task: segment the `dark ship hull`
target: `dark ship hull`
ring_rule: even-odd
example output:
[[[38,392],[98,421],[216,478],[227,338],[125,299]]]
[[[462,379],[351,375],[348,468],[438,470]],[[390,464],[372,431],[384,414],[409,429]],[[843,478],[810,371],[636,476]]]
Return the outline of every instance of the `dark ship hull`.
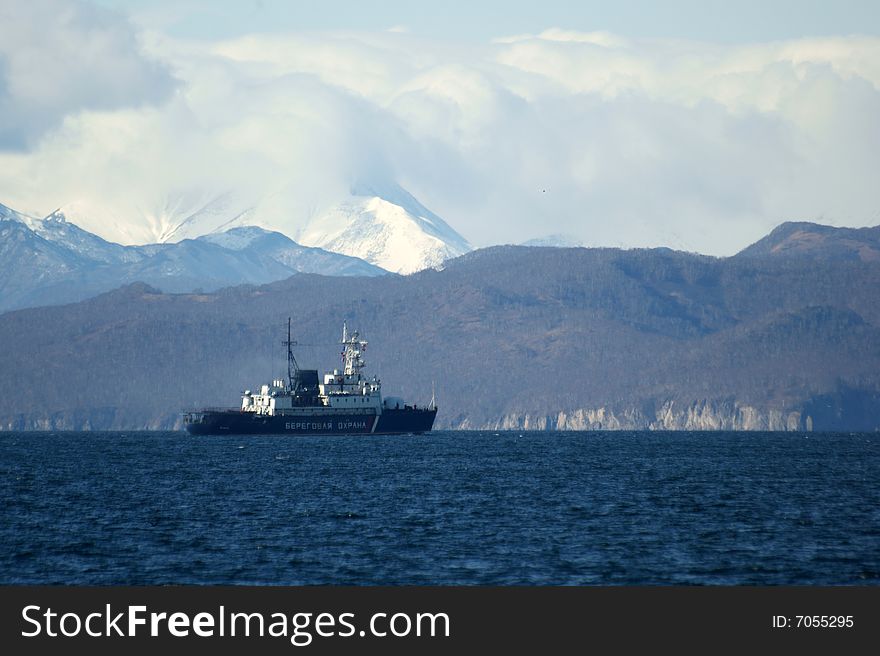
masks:
[[[301,414],[292,413],[281,415],[263,415],[231,409],[225,410],[204,410],[187,413],[184,417],[184,428],[192,435],[284,434],[291,435],[334,435],[373,434],[386,435],[430,432],[437,412],[437,408],[415,408],[407,407],[402,409],[385,409],[381,414],[329,413],[305,412]]]

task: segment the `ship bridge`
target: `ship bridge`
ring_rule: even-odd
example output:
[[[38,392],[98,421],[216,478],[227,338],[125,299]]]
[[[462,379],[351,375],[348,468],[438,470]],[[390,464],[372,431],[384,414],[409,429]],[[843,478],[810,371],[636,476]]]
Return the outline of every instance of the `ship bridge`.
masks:
[[[288,325],[288,339],[282,342],[288,348],[288,380],[276,379],[269,385],[263,385],[258,394],[252,394],[249,389],[243,393],[241,411],[264,415],[289,414],[308,408],[318,409],[325,408],[348,410],[358,413],[381,414],[382,408],[381,381],[375,376],[369,379],[364,376],[363,370],[366,365],[364,355],[368,342],[362,339],[356,330],[350,334],[344,322],[343,328],[341,357],[343,362],[343,370],[335,369],[324,374],[323,383],[319,383],[317,370],[300,370],[292,351],[292,346],[297,343],[290,336],[290,319]]]
[[[364,357],[368,342],[360,338],[358,331],[354,331],[349,335],[346,322],[344,323],[341,343],[343,348],[341,355],[344,369],[325,373],[323,384],[319,386],[321,398],[327,406],[338,408],[374,408],[377,412],[381,412],[382,403],[381,392],[381,383],[377,377],[366,379],[363,374],[363,370],[366,365]]]

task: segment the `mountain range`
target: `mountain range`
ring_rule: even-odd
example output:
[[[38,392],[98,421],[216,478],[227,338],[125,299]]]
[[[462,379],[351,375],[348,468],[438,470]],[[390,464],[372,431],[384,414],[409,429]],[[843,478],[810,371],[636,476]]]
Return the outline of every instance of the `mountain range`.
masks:
[[[0,311],[22,307],[73,302],[116,288],[121,284],[138,281],[148,283],[168,292],[211,291],[222,287],[244,283],[258,284],[286,278],[296,273],[321,273],[325,275],[360,276],[384,275],[387,271],[358,258],[300,245],[282,234],[253,227],[243,227],[173,243],[127,246],[109,242],[69,222],[61,210],[41,219],[29,217],[0,204]]]
[[[388,271],[405,274],[440,265],[446,260],[472,250],[470,244],[441,218],[429,210],[398,184],[373,182],[353,184],[346,194],[315,204],[282,195],[282,199],[272,196],[254,201],[228,192],[215,195],[200,193],[180,193],[168,196],[149,211],[134,206],[127,209],[123,216],[100,203],[73,202],[59,209],[69,222],[110,242],[128,245],[177,242],[225,232],[235,228],[254,226],[285,235],[303,246],[315,247],[361,259]]]
[[[880,430],[880,262],[874,257],[877,229],[857,231],[802,223],[786,224],[734,257],[717,258],[663,249],[613,249],[501,246],[474,251],[445,262],[442,270],[429,269],[407,276],[328,276],[303,273],[263,285],[242,285],[202,293],[170,293],[138,282],[74,304],[9,311],[0,316],[0,383],[9,392],[0,398],[0,428],[91,429],[171,428],[180,425],[180,411],[191,406],[236,404],[242,387],[253,387],[279,373],[285,363],[279,344],[287,316],[293,317],[302,365],[318,368],[332,367],[338,357],[337,341],[343,319],[370,340],[368,371],[382,377],[384,393],[427,402],[436,383],[439,428],[543,429],[677,429]],[[203,247],[219,245],[206,240],[192,240]]]

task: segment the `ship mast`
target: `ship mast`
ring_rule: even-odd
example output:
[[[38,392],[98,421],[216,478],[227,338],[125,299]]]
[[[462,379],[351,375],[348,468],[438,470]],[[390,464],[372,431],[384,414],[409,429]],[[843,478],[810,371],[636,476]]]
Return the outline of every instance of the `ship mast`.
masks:
[[[298,343],[291,338],[291,319],[289,316],[288,320],[287,339],[281,343],[287,347],[288,382],[289,389],[295,392],[295,379],[298,383],[298,376],[299,368],[292,351],[292,347]]]
[[[343,344],[342,358],[344,363],[344,375],[348,376],[352,375],[356,375],[358,380],[361,380],[361,371],[365,364],[361,356],[368,343],[367,341],[359,339],[359,334],[356,330],[349,336],[346,322],[343,323],[343,335],[341,343]]]

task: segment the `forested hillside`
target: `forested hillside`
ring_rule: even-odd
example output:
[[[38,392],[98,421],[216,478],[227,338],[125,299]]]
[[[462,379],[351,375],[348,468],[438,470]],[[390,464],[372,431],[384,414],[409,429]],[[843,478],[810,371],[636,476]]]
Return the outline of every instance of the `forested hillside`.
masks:
[[[303,367],[336,367],[343,319],[369,339],[368,371],[382,377],[385,393],[427,402],[434,380],[440,409],[437,427],[568,428],[665,428],[880,429],[880,263],[869,259],[754,256],[719,259],[667,250],[499,247],[476,251],[449,262],[443,271],[428,270],[407,277],[335,278],[303,274],[269,285],[235,287],[208,294],[163,294],[140,283],[73,305],[22,310],[0,315],[0,382],[6,392],[0,401],[0,425],[4,428],[151,428],[176,426],[183,408],[201,405],[237,405],[239,392],[267,380],[283,368],[282,326],[292,316]]]

